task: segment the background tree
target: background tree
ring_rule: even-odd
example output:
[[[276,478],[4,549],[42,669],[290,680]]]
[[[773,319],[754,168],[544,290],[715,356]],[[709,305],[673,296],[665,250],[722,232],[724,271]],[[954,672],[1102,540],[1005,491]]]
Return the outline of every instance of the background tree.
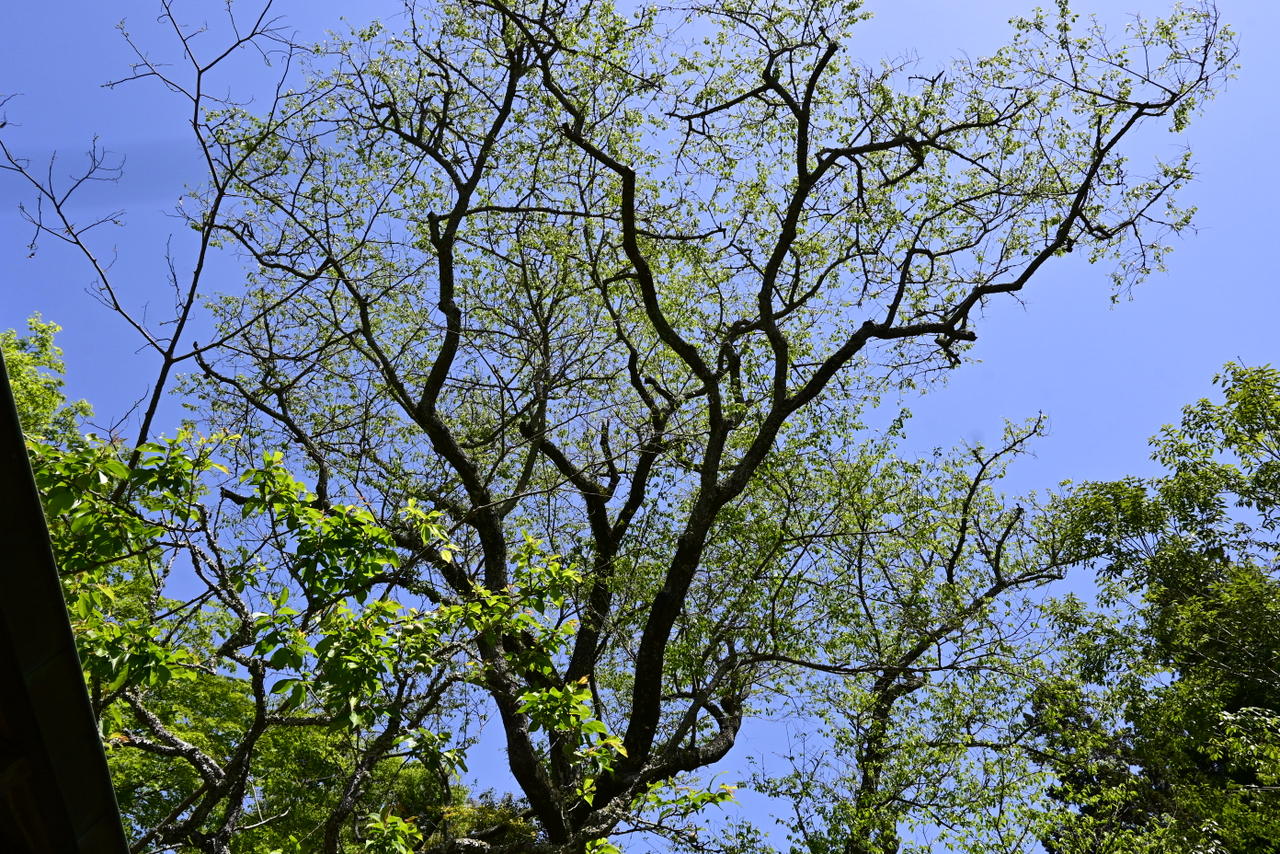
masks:
[[[210,182],[187,214],[200,242],[167,336],[131,318],[162,364],[128,469],[138,470],[166,379],[184,364],[205,425],[243,438],[218,448],[256,491],[226,496],[258,520],[281,562],[257,590],[277,624],[228,668],[283,667],[305,686],[322,651],[310,638],[347,628],[380,597],[345,616],[335,603],[367,595],[375,578],[408,607],[453,609],[477,670],[471,680],[498,721],[536,840],[504,831],[447,841],[474,850],[601,850],[604,835],[653,830],[694,846],[692,812],[727,793],[673,785],[728,755],[743,721],[794,688],[821,707],[833,694],[815,674],[858,678],[871,715],[859,761],[872,819],[864,836],[888,851],[908,801],[882,784],[887,725],[922,675],[966,670],[967,632],[993,632],[997,659],[1014,635],[991,627],[996,600],[1055,576],[1062,559],[1032,513],[1005,508],[989,494],[989,470],[1004,454],[923,468],[970,503],[903,481],[902,517],[840,510],[895,464],[875,410],[881,397],[959,363],[987,300],[1021,291],[1053,257],[1076,251],[1113,262],[1116,287],[1126,287],[1161,265],[1165,236],[1190,222],[1171,195],[1192,176],[1188,158],[1135,171],[1123,144],[1145,123],[1181,130],[1226,73],[1235,47],[1210,6],[1177,9],[1168,20],[1135,23],[1122,43],[1061,13],[1017,21],[1012,45],[991,57],[920,76],[902,64],[870,68],[844,53],[858,3],[752,3],[619,12],[603,2],[477,2],[408,8],[404,32],[371,28],[305,53],[285,44],[264,16],[237,30],[237,44],[282,50],[303,74],[260,113],[209,98],[209,80],[228,53],[210,52],[163,6],[190,64],[186,78],[140,52],[137,72],[188,99]],[[206,253],[224,245],[247,261],[246,285],[213,300],[214,337],[199,346],[183,337],[202,296]],[[29,177],[48,205],[36,228],[78,246],[94,264],[109,303],[125,308],[85,234],[62,215],[65,198],[6,149],[10,167]],[[381,674],[371,696],[401,685],[414,708],[434,708],[425,672],[443,659],[415,651]],[[273,700],[254,687],[254,720],[270,720],[295,694]],[[437,508],[444,537],[408,518],[412,506]],[[281,590],[302,591],[307,608],[289,615]],[[316,480],[311,492],[283,473],[295,463]],[[526,551],[530,534],[565,565]]]
[[[1041,423],[1008,428],[1003,442],[992,450],[975,447],[921,461],[889,459],[832,503],[847,527],[824,549],[829,565],[842,568],[825,590],[811,594],[826,603],[824,622],[840,632],[820,645],[831,662],[838,651],[848,665],[824,667],[809,675],[795,719],[812,721],[813,731],[789,750],[790,772],[781,776],[759,775],[755,785],[790,805],[793,814],[783,820],[797,846],[791,850],[808,854],[883,854],[902,851],[1023,851],[1032,846],[1033,806],[1045,783],[1025,754],[1033,739],[1023,717],[1025,698],[1051,676],[1054,649],[1040,622],[1042,587],[1091,554],[1056,526],[1058,501],[1010,503],[997,492],[1006,467],[1038,433]]]
[[[1054,812],[1044,845],[1052,852],[1099,850],[1263,852],[1276,850],[1280,821],[1280,583],[1276,573],[1280,458],[1280,371],[1229,365],[1218,381],[1226,398],[1221,404],[1204,399],[1186,408],[1180,425],[1167,427],[1153,440],[1154,458],[1169,470],[1163,477],[1087,485],[1076,493],[1075,524],[1108,555],[1101,573],[1105,611],[1093,614],[1076,601],[1064,602],[1059,615],[1075,645],[1075,672],[1038,692],[1035,710],[1048,764],[1061,778],[1053,793],[1065,808]]]
[[[65,367],[61,349],[54,344],[54,337],[61,330],[57,324],[43,321],[38,315],[28,319],[28,335],[22,336],[15,330],[0,331],[0,346],[10,377],[10,382],[21,424],[26,435],[47,441],[73,442],[79,439],[81,422],[92,415],[92,407],[84,400],[68,404],[61,391]]]

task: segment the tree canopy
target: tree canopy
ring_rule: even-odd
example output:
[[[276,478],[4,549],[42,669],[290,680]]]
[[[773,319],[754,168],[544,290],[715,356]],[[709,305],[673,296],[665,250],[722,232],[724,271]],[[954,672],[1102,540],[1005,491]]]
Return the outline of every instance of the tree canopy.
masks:
[[[211,52],[169,3],[161,5],[189,64],[170,68],[140,47],[134,78],[157,80],[189,104],[208,180],[181,209],[196,237],[195,255],[173,269],[177,312],[163,328],[146,324],[96,253],[93,235],[63,216],[66,197],[5,146],[7,162],[46,202],[31,218],[41,235],[72,243],[94,267],[102,295],[159,358],[136,438],[83,439],[31,430],[32,455],[46,498],[89,682],[137,850],[610,852],[638,833],[684,850],[768,850],[752,828],[708,830],[704,810],[733,796],[711,776],[751,718],[786,713],[820,727],[827,748],[795,755],[792,773],[764,773],[754,787],[794,803],[794,851],[909,851],[911,826],[929,826],[972,850],[1018,850],[1035,838],[1042,773],[1028,771],[1022,703],[1046,677],[1036,605],[1042,587],[1110,546],[1062,522],[1061,501],[1005,500],[997,480],[1042,424],[1010,425],[1002,441],[911,460],[895,451],[908,419],[890,401],[962,364],[989,302],[1022,292],[1053,259],[1076,252],[1107,265],[1119,291],[1161,268],[1168,238],[1191,223],[1175,194],[1193,175],[1189,155],[1139,166],[1128,158],[1140,127],[1182,131],[1230,70],[1235,45],[1211,6],[1183,6],[1114,38],[1065,8],[1016,20],[1006,49],[937,70],[859,60],[847,45],[864,14],[858,2],[751,2],[621,11],[604,2],[410,4],[400,31],[376,24],[313,48],[289,44],[267,14],[241,19],[231,50],[253,46],[287,60],[275,100],[260,108],[210,96],[226,47]],[[468,796],[454,777],[487,718],[499,729],[516,789],[509,798]],[[196,415],[192,426],[157,440],[161,395],[177,387]],[[206,259],[220,249],[244,262],[242,284],[209,282]],[[212,332],[198,344],[188,328],[203,309]]]
[[[1070,520],[1105,552],[1100,612],[1092,613],[1075,600],[1062,602],[1060,615],[1075,666],[1039,689],[1033,717],[1043,736],[1048,764],[1062,775],[1053,797],[1073,811],[1060,813],[1045,843],[1051,853],[1100,850],[1262,852],[1276,850],[1280,773],[1279,582],[1276,571],[1277,454],[1280,450],[1280,373],[1271,368],[1248,368],[1232,364],[1218,379],[1226,398],[1221,404],[1205,399],[1186,407],[1180,425],[1168,426],[1153,440],[1154,456],[1169,472],[1160,478],[1087,485],[1075,493]]]

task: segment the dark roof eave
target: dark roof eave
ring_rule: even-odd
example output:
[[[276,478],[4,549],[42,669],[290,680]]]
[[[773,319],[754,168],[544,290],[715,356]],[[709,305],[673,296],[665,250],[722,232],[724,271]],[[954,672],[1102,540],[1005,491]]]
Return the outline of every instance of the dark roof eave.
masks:
[[[7,556],[0,570],[0,849],[16,852],[82,852],[86,854],[129,854],[96,723],[83,679],[44,518],[29,465],[6,368],[0,358],[0,516],[0,538]]]

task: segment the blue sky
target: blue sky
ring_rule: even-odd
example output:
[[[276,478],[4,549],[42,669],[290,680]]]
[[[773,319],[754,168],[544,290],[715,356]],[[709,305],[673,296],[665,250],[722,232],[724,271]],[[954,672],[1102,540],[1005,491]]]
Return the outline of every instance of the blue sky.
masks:
[[[1280,4],[1272,0],[1220,0],[1223,17],[1241,36],[1240,74],[1195,124],[1187,138],[1195,152],[1199,177],[1182,199],[1198,206],[1197,232],[1178,241],[1166,274],[1157,275],[1113,307],[1106,272],[1071,259],[1050,269],[1016,302],[997,303],[977,325],[976,363],[955,372],[948,386],[909,404],[914,411],[913,447],[998,438],[1003,420],[1048,413],[1052,433],[1037,444],[1037,457],[1017,466],[1009,486],[1018,490],[1049,487],[1066,478],[1085,480],[1151,472],[1145,440],[1162,424],[1176,419],[1179,407],[1210,392],[1210,378],[1227,359],[1257,364],[1280,360],[1275,329],[1280,310],[1272,252],[1279,244],[1280,159],[1276,142],[1280,135]],[[135,307],[152,304],[152,317],[164,315],[167,304],[163,252],[169,234],[180,265],[190,237],[170,215],[185,183],[200,177],[194,151],[185,135],[182,105],[150,80],[106,90],[99,84],[127,75],[132,57],[113,27],[123,17],[141,43],[171,54],[174,47],[155,24],[156,4],[145,0],[0,3],[0,94],[16,94],[4,110],[11,124],[2,134],[15,151],[43,164],[56,150],[60,175],[80,165],[91,138],[127,159],[120,183],[89,188],[74,209],[86,219],[123,208],[126,226],[99,234],[100,257],[115,258],[113,273]],[[145,390],[155,368],[127,328],[84,291],[93,278],[80,257],[47,239],[33,258],[25,246],[31,234],[15,207],[31,198],[28,187],[0,173],[0,328],[18,327],[35,310],[63,325],[70,394],[90,399],[105,426],[118,419]],[[864,27],[854,49],[866,60],[917,52],[926,69],[960,53],[981,54],[1006,40],[1008,18],[1030,7],[1019,0],[897,0],[869,5],[878,17]],[[343,11],[354,20],[397,4],[287,1],[276,5],[288,28],[311,38],[339,25]],[[1153,0],[1089,0],[1076,6],[1122,23],[1121,10],[1157,14],[1168,6]],[[221,1],[178,3],[194,19],[221,15]],[[1151,143],[1172,152],[1179,141],[1167,137]],[[235,275],[233,263],[216,267],[217,275]],[[243,86],[247,64],[229,82]]]

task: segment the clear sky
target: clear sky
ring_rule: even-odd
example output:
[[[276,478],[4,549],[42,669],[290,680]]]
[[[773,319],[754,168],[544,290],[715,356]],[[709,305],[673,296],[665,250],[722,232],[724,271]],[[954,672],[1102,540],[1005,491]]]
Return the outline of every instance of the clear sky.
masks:
[[[1023,419],[1043,410],[1050,418],[1052,434],[1038,444],[1038,457],[1018,467],[1010,486],[1019,490],[1051,486],[1064,478],[1095,479],[1150,472],[1145,440],[1187,402],[1210,393],[1210,378],[1226,360],[1256,363],[1280,361],[1275,328],[1280,309],[1272,251],[1279,248],[1280,154],[1280,3],[1275,0],[1219,0],[1223,18],[1241,35],[1240,75],[1194,124],[1188,137],[1200,176],[1181,199],[1198,206],[1197,232],[1179,241],[1166,274],[1157,275],[1113,307],[1105,272],[1069,258],[1040,277],[1018,302],[995,304],[976,326],[978,363],[956,371],[948,387],[910,405],[916,411],[913,444],[919,446],[998,438],[1003,418]],[[101,232],[98,245],[136,308],[152,302],[152,317],[166,314],[164,243],[171,232],[180,266],[189,235],[167,213],[199,172],[180,103],[151,80],[106,90],[99,84],[129,74],[130,54],[113,27],[123,17],[140,42],[170,56],[174,45],[155,24],[157,4],[148,0],[16,0],[0,5],[0,94],[19,94],[4,109],[11,124],[2,133],[14,150],[41,164],[58,151],[57,175],[77,167],[91,138],[127,159],[120,184],[90,187],[74,210],[87,219],[123,208],[127,227]],[[18,181],[0,173],[0,328],[16,327],[35,310],[63,325],[70,395],[88,397],[107,426],[144,392],[155,368],[127,328],[84,292],[92,277],[81,259],[46,239],[35,257],[28,257],[29,230],[15,210],[31,193]],[[917,52],[927,69],[961,52],[979,56],[1008,38],[1007,18],[1032,6],[1017,0],[870,0],[877,18],[865,26],[854,48],[866,60]],[[340,12],[356,20],[399,4],[288,0],[275,6],[289,28],[311,38],[339,25]],[[1120,24],[1123,10],[1157,15],[1169,5],[1158,0],[1081,0],[1076,7]],[[191,20],[221,15],[222,0],[178,1]],[[1152,142],[1173,151],[1177,141],[1170,137]],[[246,65],[228,83],[244,85]],[[234,264],[224,264],[218,274],[234,275]]]

